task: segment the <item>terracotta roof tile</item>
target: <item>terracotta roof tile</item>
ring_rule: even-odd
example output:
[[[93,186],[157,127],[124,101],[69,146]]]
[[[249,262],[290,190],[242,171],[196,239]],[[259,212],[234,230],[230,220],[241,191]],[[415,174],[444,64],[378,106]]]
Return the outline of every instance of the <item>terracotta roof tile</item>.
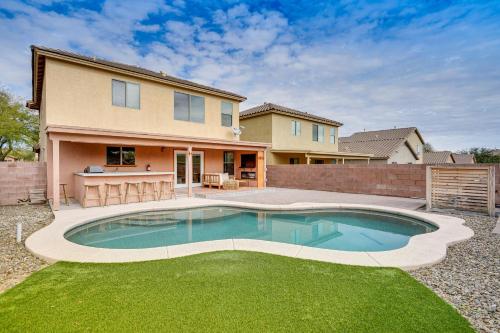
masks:
[[[453,161],[453,158],[452,153],[449,151],[439,151],[435,152],[424,152],[423,159],[423,163],[426,164],[444,164],[449,163],[448,160],[451,157]]]
[[[474,154],[458,154],[454,153],[452,154],[454,161],[455,159],[455,163],[460,164],[474,164],[475,162],[475,158]]]
[[[411,127],[407,128],[400,128],[383,130],[371,131],[357,132],[348,137],[339,137],[339,151],[373,154],[375,159],[388,159],[396,149],[406,142],[410,134],[414,132],[422,139],[416,127]],[[408,147],[412,150],[414,148]]]
[[[342,126],[343,124],[339,122],[326,118],[318,116],[308,113],[283,106],[272,103],[266,103],[240,112],[240,119],[244,119],[252,117],[269,113],[278,113],[285,114],[298,117],[303,118],[317,122],[337,126]]]

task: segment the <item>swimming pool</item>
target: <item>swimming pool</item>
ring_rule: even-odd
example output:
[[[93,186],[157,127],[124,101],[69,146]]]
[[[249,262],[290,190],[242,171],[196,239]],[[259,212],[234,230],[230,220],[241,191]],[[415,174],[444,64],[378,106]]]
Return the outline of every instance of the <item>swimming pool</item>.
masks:
[[[301,245],[311,247],[349,251],[383,251],[397,249],[406,245],[412,236],[431,232],[437,230],[435,226],[417,219],[393,214],[372,211],[332,209],[283,211],[247,209],[221,206],[189,209],[144,212],[125,215],[94,221],[72,229],[63,236],[69,241],[90,247],[114,249],[140,249],[224,239],[254,239]]]

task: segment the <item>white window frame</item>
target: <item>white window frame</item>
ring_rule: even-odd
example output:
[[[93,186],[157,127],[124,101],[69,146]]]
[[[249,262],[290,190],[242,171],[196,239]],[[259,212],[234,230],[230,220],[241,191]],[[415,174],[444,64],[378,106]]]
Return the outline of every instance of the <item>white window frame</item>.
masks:
[[[179,121],[186,121],[194,123],[204,124],[206,120],[206,110],[205,97],[203,96],[195,95],[187,93],[180,91],[174,91],[174,101],[173,99],[174,105],[173,104],[174,113],[173,111],[174,120]],[[188,97],[188,119],[176,119],[175,116],[175,93],[187,95]],[[191,113],[192,115],[191,106],[192,103],[191,98],[194,97],[198,97],[203,99],[203,121],[198,121],[192,120]]]
[[[300,136],[301,134],[301,125],[300,121],[296,120],[291,120],[291,132],[292,136]]]
[[[111,86],[112,94],[112,104],[113,106],[129,108],[133,109],[140,110],[141,106],[141,87],[139,83],[130,82],[122,80],[114,79],[112,79],[112,88]],[[124,94],[125,96],[125,105],[119,105],[114,103],[113,93],[114,93],[113,87],[113,83],[114,81],[123,83],[125,88]],[[138,87],[138,106],[132,106],[129,104],[129,100],[127,97],[127,93],[129,84],[130,85],[134,85]]]
[[[225,101],[221,101],[221,126],[226,127],[231,127],[233,126],[233,122],[234,106],[232,102]],[[224,115],[228,116],[229,114],[231,117],[231,122],[228,126],[223,123]],[[224,110],[224,104],[228,104],[231,105],[231,113],[225,113]]]
[[[322,125],[317,124],[313,124],[312,127],[312,138],[313,142],[325,143],[324,142],[324,132],[325,127]],[[314,126],[317,126],[317,140],[314,140]]]
[[[331,127],[330,130],[330,142],[331,144],[335,144],[336,140],[335,135],[336,137],[336,129],[335,127]]]

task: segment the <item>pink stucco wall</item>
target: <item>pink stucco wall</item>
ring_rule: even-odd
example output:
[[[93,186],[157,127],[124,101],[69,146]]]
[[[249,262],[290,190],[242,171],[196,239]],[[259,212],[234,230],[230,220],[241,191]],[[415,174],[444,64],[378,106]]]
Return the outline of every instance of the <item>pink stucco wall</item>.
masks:
[[[150,164],[152,171],[174,171],[174,152],[175,148],[170,147],[136,146],[136,167],[106,167],[106,145],[69,142],[60,142],[60,183],[67,183],[67,192],[70,197],[74,197],[74,172],[83,172],[84,168],[89,165],[98,165],[104,167],[105,171],[115,172],[140,171],[146,171],[146,164]],[[204,152],[204,164],[205,172],[222,172],[223,168],[223,150],[210,150],[199,150]],[[51,146],[49,143],[47,151],[47,159],[48,197],[52,198],[52,186],[51,177],[52,167],[51,163],[52,157]]]

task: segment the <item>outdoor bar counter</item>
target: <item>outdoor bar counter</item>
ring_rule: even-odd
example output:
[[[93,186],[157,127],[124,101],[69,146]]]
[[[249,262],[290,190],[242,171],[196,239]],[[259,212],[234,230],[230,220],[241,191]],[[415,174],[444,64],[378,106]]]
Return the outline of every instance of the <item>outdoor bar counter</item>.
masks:
[[[132,182],[138,183],[147,182],[156,182],[159,190],[158,182],[163,181],[173,181],[174,172],[142,171],[138,172],[115,172],[93,173],[74,173],[74,183],[75,187],[74,194],[76,200],[83,206],[83,200],[85,189],[85,185],[99,185],[102,201],[104,204],[105,192],[105,184],[120,184],[123,197],[125,194],[126,189],[125,182]],[[87,206],[98,206],[98,200],[89,200]],[[137,196],[131,194],[129,202],[137,202],[138,200]],[[96,197],[97,195],[94,189],[93,191],[89,191],[88,196]],[[119,199],[113,199],[108,203],[115,204],[119,203]],[[135,187],[133,193],[136,194]],[[113,195],[116,195],[116,190]]]

